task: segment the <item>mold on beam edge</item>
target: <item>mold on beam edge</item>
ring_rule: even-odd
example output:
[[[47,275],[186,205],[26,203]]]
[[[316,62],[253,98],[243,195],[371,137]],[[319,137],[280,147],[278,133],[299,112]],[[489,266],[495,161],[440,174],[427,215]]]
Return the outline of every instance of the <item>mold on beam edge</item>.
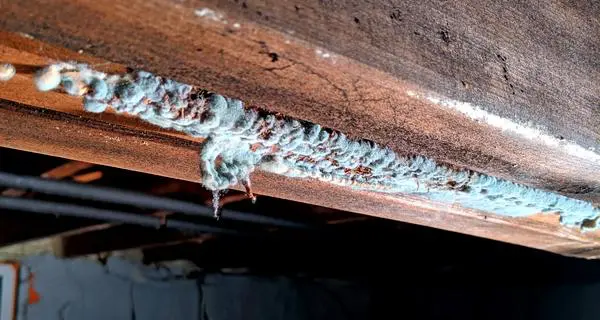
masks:
[[[562,225],[588,230],[597,228],[596,223],[600,213],[591,203],[523,185],[470,170],[453,168],[422,156],[402,156],[388,148],[366,140],[354,140],[339,132],[323,128],[318,125],[266,112],[257,108],[244,106],[240,100],[228,98],[196,87],[142,71],[111,75],[92,69],[89,65],[73,62],[58,62],[39,70],[34,79],[36,87],[41,91],[62,90],[71,95],[83,97],[83,106],[86,111],[100,113],[111,107],[116,113],[126,113],[158,126],[179,131],[191,136],[206,138],[200,151],[202,184],[218,198],[219,192],[239,183],[244,185],[250,197],[254,197],[250,190],[250,174],[257,169],[294,178],[311,178],[359,190],[415,195],[431,200],[511,217],[524,217],[542,212],[559,214]],[[214,206],[218,210],[218,199]]]

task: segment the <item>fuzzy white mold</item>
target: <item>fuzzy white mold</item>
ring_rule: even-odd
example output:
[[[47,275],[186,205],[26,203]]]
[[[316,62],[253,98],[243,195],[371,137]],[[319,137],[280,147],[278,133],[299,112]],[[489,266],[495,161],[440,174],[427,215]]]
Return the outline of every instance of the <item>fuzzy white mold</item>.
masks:
[[[127,113],[164,128],[171,128],[192,136],[206,138],[200,153],[204,186],[216,193],[238,183],[248,186],[250,175],[256,168],[291,177],[302,178],[313,178],[352,188],[382,192],[415,194],[430,199],[514,217],[525,216],[541,212],[558,212],[562,223],[569,226],[587,227],[599,217],[599,211],[589,203],[468,170],[458,170],[437,163],[433,160],[422,156],[404,157],[387,148],[366,140],[352,140],[342,133],[324,129],[317,125],[275,115],[244,107],[241,101],[201,90],[195,87],[141,71],[122,75],[109,75],[93,70],[85,64],[69,63],[58,63],[47,67],[37,74],[35,81],[41,91],[51,90],[61,86],[69,94],[83,96],[84,108],[91,112],[104,112],[109,106],[118,113]]]

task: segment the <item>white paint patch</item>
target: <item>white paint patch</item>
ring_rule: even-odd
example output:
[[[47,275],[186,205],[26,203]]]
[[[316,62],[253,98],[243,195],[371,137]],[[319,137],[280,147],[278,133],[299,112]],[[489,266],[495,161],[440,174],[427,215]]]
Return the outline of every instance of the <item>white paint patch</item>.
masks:
[[[595,148],[586,148],[573,142],[559,139],[545,132],[542,128],[536,127],[531,123],[525,124],[521,124],[509,119],[498,116],[488,112],[479,107],[468,103],[445,98],[441,98],[430,95],[425,97],[429,101],[437,105],[451,109],[465,115],[475,121],[481,122],[509,133],[514,134],[537,143],[560,150],[571,156],[600,163],[600,155],[594,152]],[[406,94],[412,97],[418,97],[419,95],[412,91],[408,91]]]

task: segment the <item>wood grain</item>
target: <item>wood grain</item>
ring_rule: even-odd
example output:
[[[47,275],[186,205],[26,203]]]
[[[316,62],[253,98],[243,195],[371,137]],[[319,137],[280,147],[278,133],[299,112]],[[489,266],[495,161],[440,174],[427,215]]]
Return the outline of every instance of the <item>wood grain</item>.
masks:
[[[597,38],[566,33],[556,41],[577,40],[579,49],[573,54],[589,64],[585,72],[568,61],[561,64],[558,59],[573,56],[556,54],[549,71],[545,61],[528,51],[518,52],[523,59],[520,73],[536,76],[540,71],[561,75],[556,81],[530,83],[545,94],[533,92],[528,103],[508,104],[496,87],[507,87],[498,81],[478,82],[474,80],[496,79],[487,74],[503,66],[484,63],[479,57],[468,64],[460,56],[466,49],[451,54],[450,48],[461,47],[459,39],[450,28],[450,42],[422,44],[386,31],[379,37],[376,29],[366,32],[374,38],[370,41],[349,26],[353,19],[339,16],[351,9],[377,16],[383,14],[378,8],[358,6],[349,1],[339,3],[303,1],[296,4],[303,13],[301,22],[290,15],[297,10],[289,1],[275,2],[174,2],[163,0],[106,1],[27,1],[4,3],[0,15],[0,29],[27,33],[45,41],[133,67],[148,70],[243,100],[250,104],[316,123],[389,146],[402,153],[424,154],[441,161],[546,189],[598,201],[600,174],[597,163],[569,157],[559,150],[546,147],[533,140],[526,141],[473,121],[423,100],[409,96],[407,92],[429,90],[502,109],[500,114],[513,117],[519,109],[532,114],[522,119],[546,126],[551,133],[577,141],[586,146],[595,146],[597,125],[591,109],[598,100],[598,85],[597,50]],[[486,33],[486,42],[470,40],[479,51],[491,50],[493,41],[508,46],[513,39],[520,41],[526,36],[510,37],[502,20],[486,9],[498,6],[486,2],[461,4],[447,12],[463,12],[445,19],[428,13],[428,7],[443,4],[428,0],[426,6],[412,5],[411,19],[425,19],[424,24],[438,18],[458,23],[469,10],[468,5],[481,11],[482,17],[465,19],[466,29]],[[473,89],[457,96],[456,80],[448,80],[446,67],[462,75]],[[225,20],[197,16],[194,10],[205,7],[221,9]],[[541,52],[555,52],[533,34],[530,38]],[[598,24],[591,7],[588,21],[581,22],[584,31]],[[382,38],[397,46],[391,53],[377,48]],[[504,57],[515,50],[534,50],[511,45],[497,52]],[[563,87],[566,78],[578,79],[579,89],[570,86]],[[519,22],[523,13],[506,9],[501,15],[513,15]],[[283,32],[264,27],[266,13],[270,25],[276,23]],[[421,29],[437,36],[439,29],[424,25]],[[570,97],[579,91],[585,99],[555,100]],[[541,5],[525,12],[530,15],[544,11]],[[317,54],[318,50],[333,50],[328,58]],[[245,13],[244,5],[264,15]],[[559,123],[543,120],[551,116],[564,122]],[[541,15],[543,23],[551,25],[552,20]],[[358,59],[352,60],[335,52],[345,53]],[[418,78],[414,74],[420,74],[433,82]],[[383,58],[393,62],[378,64]],[[299,26],[288,30],[285,26]]]
[[[579,142],[588,147],[599,147],[600,121],[597,111],[600,94],[600,3],[596,1],[574,0],[513,1],[475,0],[458,1],[436,0],[419,1],[381,0],[370,1],[350,0],[325,1],[321,0],[217,0],[197,1],[185,1],[187,6],[208,7],[286,32],[293,31],[294,36],[379,69],[418,85],[459,100],[474,103],[503,116],[545,126],[556,135]]]
[[[64,113],[38,108],[0,99],[0,144],[6,147],[62,157],[191,181],[200,181],[198,149],[199,144],[157,132],[146,132],[131,130],[121,125],[74,116]],[[600,255],[600,247],[597,234],[585,234],[560,226],[556,220],[526,218],[513,219],[489,215],[485,213],[427,201],[413,197],[397,196],[352,190],[316,181],[286,178],[281,176],[258,172],[252,178],[256,193],[276,197],[438,228],[532,247],[563,254],[594,258]]]
[[[29,34],[59,47],[7,33],[0,33],[0,59],[25,66],[44,64],[53,59],[78,59],[117,71],[122,65],[104,65],[107,60],[155,72],[241,99],[250,104],[313,122],[390,146],[400,153],[423,154],[445,162],[570,195],[598,201],[597,186],[600,176],[597,163],[570,158],[560,151],[506,134],[412,96],[407,92],[431,90],[467,101],[488,103],[495,108],[504,106],[497,82],[476,84],[472,79],[466,81],[475,93],[460,95],[441,66],[446,65],[460,74],[467,71],[475,79],[485,78],[487,74],[445,56],[437,44],[412,50],[411,42],[401,37],[397,41],[399,47],[387,53],[378,47],[379,41],[368,41],[360,37],[351,41],[353,33],[341,17],[347,10],[327,10],[328,6],[304,1],[300,9],[313,8],[292,35],[284,28],[286,19],[275,18],[279,13],[290,20],[289,25],[299,23],[288,15],[296,9],[287,1],[268,3],[268,20],[246,13],[232,3],[148,1],[57,1],[26,1],[1,4],[0,28]],[[79,100],[56,93],[40,95],[31,87],[31,76],[21,73],[8,83],[0,85],[1,110],[0,143],[4,146],[193,181],[199,181],[198,158],[199,140],[143,124],[136,120],[108,114],[93,115],[82,112]],[[409,197],[385,195],[349,190],[312,181],[288,179],[258,172],[253,178],[257,193],[430,226],[567,254],[589,257],[600,256],[597,233],[585,234],[561,227],[555,218],[544,216],[521,219],[510,219]],[[583,137],[563,135],[586,146],[596,134],[588,123],[577,123],[591,117],[567,113],[557,116],[571,129],[580,124]],[[526,104],[516,104],[498,113],[513,115],[512,108],[530,109],[530,115],[546,110],[553,115],[556,109],[544,109],[547,100],[533,99]],[[194,15],[194,9],[210,5],[223,11],[228,23]],[[572,78],[586,85],[581,91],[594,97],[598,65],[591,64],[588,79]],[[535,90],[562,90],[555,82],[538,84]],[[562,64],[555,58],[553,71],[571,72],[569,63]],[[589,109],[588,100],[574,99],[576,110]],[[504,34],[490,32],[489,39],[507,41]],[[577,55],[595,54],[594,40],[589,40],[590,49]],[[330,24],[335,32],[314,33],[310,30],[321,30]],[[541,117],[552,133],[558,125]],[[528,58],[523,64],[535,67],[541,64]],[[262,1],[245,3],[261,10]],[[438,63],[430,67],[421,62],[434,60]],[[441,78],[431,83],[424,81],[437,76]],[[565,95],[553,94],[557,102]],[[380,64],[383,58],[389,60],[390,65]],[[422,71],[424,80],[414,75]],[[369,15],[381,14],[374,8]],[[588,23],[593,26],[598,21],[591,19]],[[358,17],[360,24],[369,19]]]

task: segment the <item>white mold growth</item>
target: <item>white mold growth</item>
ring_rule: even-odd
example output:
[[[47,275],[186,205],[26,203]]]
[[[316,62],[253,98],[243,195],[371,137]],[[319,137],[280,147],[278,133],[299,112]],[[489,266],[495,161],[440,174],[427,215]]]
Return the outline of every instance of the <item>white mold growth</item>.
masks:
[[[4,63],[0,64],[0,81],[5,82],[3,81],[8,81],[13,78],[13,77],[16,73],[16,68],[11,64],[7,63]]]
[[[200,153],[203,184],[218,196],[219,191],[240,183],[249,191],[251,173],[257,168],[289,177],[312,178],[356,189],[418,195],[429,199],[514,217],[525,216],[541,212],[558,212],[562,223],[569,226],[590,227],[598,217],[600,211],[589,203],[467,170],[458,170],[437,163],[433,160],[420,156],[402,157],[390,149],[369,141],[348,139],[343,133],[324,129],[317,125],[286,118],[244,107],[241,101],[204,91],[196,87],[160,77],[143,71],[121,75],[108,75],[90,69],[87,65],[74,63],[59,63],[47,67],[37,74],[35,82],[42,91],[61,88],[71,95],[83,96],[84,108],[91,112],[102,112],[110,107],[118,113],[127,113],[164,128],[169,128],[206,139]],[[218,197],[215,198],[215,214],[218,214]],[[59,82],[54,78],[60,73]]]
[[[34,79],[34,83],[37,89],[41,91],[48,91],[52,90],[60,85],[62,76],[60,71],[63,70],[63,64],[57,64],[55,65],[50,65],[43,69],[38,71]]]
[[[196,16],[209,19],[217,22],[221,22],[227,25],[227,21],[225,19],[223,14],[221,13],[208,8],[201,8],[195,10],[194,13]]]
[[[600,155],[591,149],[587,149],[573,142],[560,139],[546,133],[542,130],[531,126],[518,123],[514,121],[488,112],[477,106],[464,102],[448,99],[443,99],[429,95],[426,99],[435,104],[458,112],[476,121],[480,121],[486,124],[499,129],[503,131],[511,133],[543,145],[561,150],[568,155],[591,161],[600,162]],[[417,96],[412,92],[408,92],[408,96]]]
[[[316,50],[315,48],[315,55],[320,58],[327,60],[329,60],[333,63],[337,62],[336,61],[335,56],[331,53],[325,50],[317,48]]]

